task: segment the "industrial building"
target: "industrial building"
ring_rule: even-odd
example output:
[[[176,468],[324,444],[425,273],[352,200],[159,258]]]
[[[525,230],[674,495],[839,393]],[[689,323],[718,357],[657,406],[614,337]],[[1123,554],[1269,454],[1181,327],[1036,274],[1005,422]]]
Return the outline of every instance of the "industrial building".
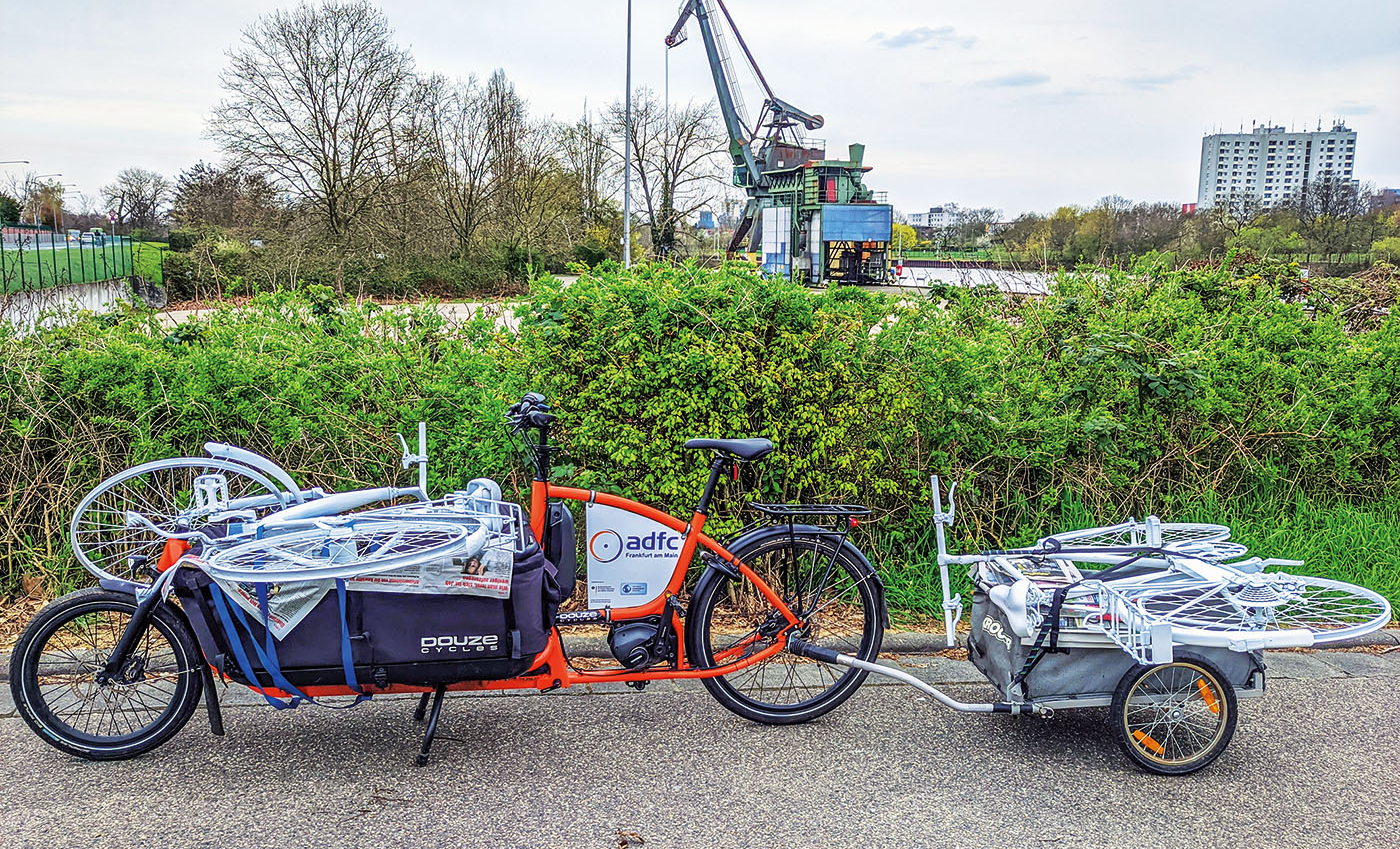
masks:
[[[1254,198],[1268,208],[1283,201],[1303,185],[1329,172],[1344,179],[1352,180],[1357,133],[1338,121],[1328,130],[1293,132],[1282,126],[1255,126],[1250,132],[1210,134],[1203,138],[1197,204],[1204,209],[1231,198]]]

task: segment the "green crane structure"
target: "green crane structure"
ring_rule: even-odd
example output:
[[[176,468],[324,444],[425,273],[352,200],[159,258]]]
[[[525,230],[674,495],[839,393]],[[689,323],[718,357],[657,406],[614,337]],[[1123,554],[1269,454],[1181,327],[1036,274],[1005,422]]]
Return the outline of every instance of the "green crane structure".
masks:
[[[734,23],[723,0],[687,0],[665,42],[669,49],[685,41],[687,23],[694,18],[701,32],[729,141],[734,183],[750,197],[729,245],[729,255],[744,252],[760,254],[764,269],[813,282],[876,283],[887,280],[892,211],[865,183],[864,144],[850,144],[846,160],[826,159],[825,143],[803,137],[803,132],[822,128],[823,117],[808,113],[775,96]],[[728,26],[765,96],[757,121],[750,124],[716,8]]]

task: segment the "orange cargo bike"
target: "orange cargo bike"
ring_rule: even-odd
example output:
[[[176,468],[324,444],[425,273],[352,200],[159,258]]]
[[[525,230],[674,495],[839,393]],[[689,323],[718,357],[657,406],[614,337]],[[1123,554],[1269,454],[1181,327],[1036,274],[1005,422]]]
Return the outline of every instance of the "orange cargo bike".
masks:
[[[723,544],[703,532],[720,478],[774,450],[767,439],[692,439],[684,447],[709,453],[709,474],[693,513],[684,520],[618,495],[551,483],[551,412],[543,397],[532,392],[508,410],[512,431],[525,434],[534,474],[528,514],[504,500],[490,481],[474,481],[469,490],[430,501],[426,491],[426,445],[403,459],[420,463],[420,487],[336,493],[299,489],[280,467],[253,453],[210,443],[212,457],[162,461],[115,476],[85,499],[73,522],[75,550],[101,585],[57,600],[32,621],[12,655],[11,686],[23,717],[48,744],[91,760],[133,757],[164,743],[188,721],[203,694],[213,733],[223,734],[215,678],[247,685],[280,709],[335,696],[422,692],[415,717],[428,723],[417,763],[426,763],[447,691],[537,689],[622,681],[640,690],[653,680],[698,679],[723,706],[753,721],[777,724],[807,722],[839,706],[860,686],[868,671],[816,662],[796,652],[798,646],[873,662],[879,652],[887,617],[881,578],[849,537],[868,509],[853,505],[750,504],[763,519]],[[560,629],[603,626],[615,663],[581,670],[570,663]],[[588,609],[558,612],[574,591],[578,545],[570,501],[583,503]],[[416,500],[373,509],[356,509],[406,495]]]

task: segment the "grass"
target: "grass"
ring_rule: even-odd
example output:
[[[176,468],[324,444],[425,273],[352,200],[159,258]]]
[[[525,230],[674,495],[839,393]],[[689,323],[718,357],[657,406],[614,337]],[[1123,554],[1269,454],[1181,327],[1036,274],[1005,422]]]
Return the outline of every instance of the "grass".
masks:
[[[162,261],[166,248],[165,244],[153,242],[134,242],[133,247],[135,274],[145,278],[148,282],[157,283],[163,283]]]
[[[1339,499],[1328,503],[1300,496],[1258,495],[1223,502],[1209,493],[1173,509],[1157,510],[1164,520],[1225,524],[1232,529],[1231,539],[1248,546],[1251,556],[1304,560],[1304,567],[1289,567],[1283,571],[1333,579],[1366,587],[1389,599],[1393,610],[1400,610],[1400,569],[1396,565],[1396,552],[1400,552],[1400,502],[1374,503],[1361,506]],[[913,538],[913,551],[895,552],[883,550],[875,530],[872,557],[885,579],[888,602],[896,622],[942,619],[940,581],[933,530],[931,524],[922,536]],[[1056,529],[1046,528],[1040,537],[1058,530],[1112,524],[1125,518],[1094,514],[1071,498],[1061,505],[1062,524]],[[948,548],[956,553],[1031,544],[1034,539],[964,539],[954,532]],[[963,594],[964,604],[970,604],[971,588],[965,570],[954,566],[951,572],[953,592]]]
[[[34,290],[75,283],[100,281],[132,274],[132,252],[128,250],[125,242],[119,243],[110,241],[103,246],[88,244],[63,247],[0,251],[0,294]],[[159,265],[158,251],[155,265]]]

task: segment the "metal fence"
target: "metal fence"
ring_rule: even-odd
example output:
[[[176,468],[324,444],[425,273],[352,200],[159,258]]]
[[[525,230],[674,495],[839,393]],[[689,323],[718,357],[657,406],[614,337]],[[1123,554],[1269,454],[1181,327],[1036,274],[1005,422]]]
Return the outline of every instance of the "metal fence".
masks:
[[[9,226],[0,231],[0,295],[39,290],[75,283],[93,282],[134,276],[137,272],[135,248],[131,238],[93,233],[72,235],[50,230]]]

